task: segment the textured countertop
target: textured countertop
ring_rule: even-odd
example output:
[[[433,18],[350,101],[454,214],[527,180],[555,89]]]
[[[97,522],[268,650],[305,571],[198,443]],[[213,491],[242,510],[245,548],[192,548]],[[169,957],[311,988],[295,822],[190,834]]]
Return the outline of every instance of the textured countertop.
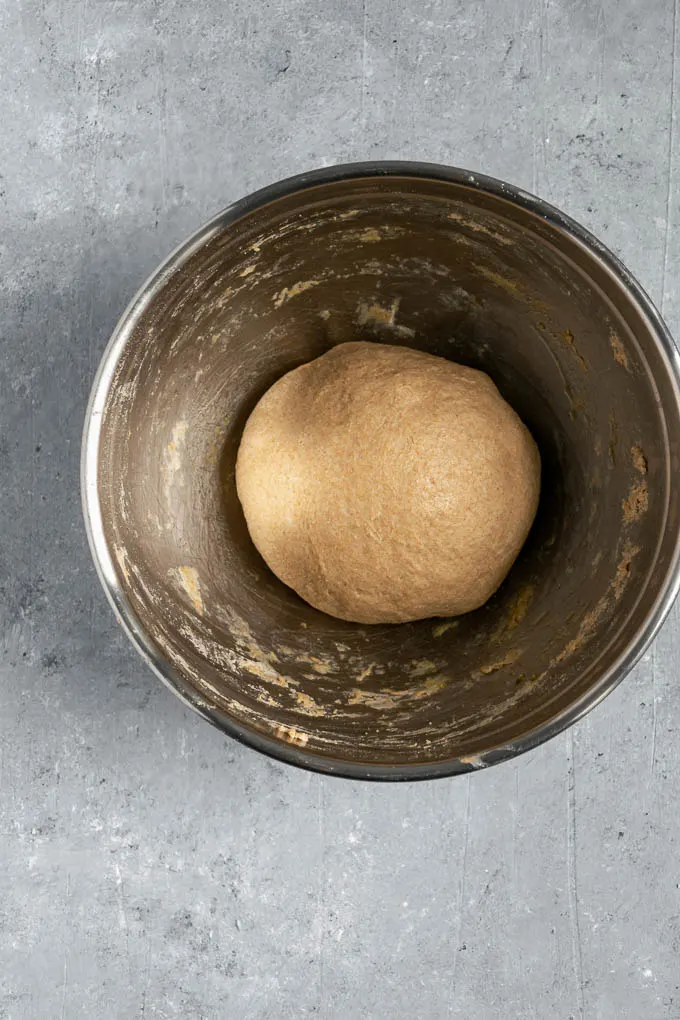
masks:
[[[234,743],[185,710],[138,659],[112,617],[86,550],[78,493],[79,441],[89,386],[108,336],[132,292],[172,247],[226,203],[268,182],[314,166],[367,158],[413,158],[450,163],[500,176],[557,204],[597,233],[638,275],[680,336],[680,140],[674,107],[676,18],[672,0],[491,0],[485,3],[426,0],[208,0],[200,4],[171,0],[7,0],[0,7],[0,1014],[1,1020],[70,1020],[74,1018],[422,1020],[678,1020],[680,1016],[680,615],[676,609],[636,671],[581,724],[529,755],[479,775],[419,785],[377,786],[323,778],[274,763]]]

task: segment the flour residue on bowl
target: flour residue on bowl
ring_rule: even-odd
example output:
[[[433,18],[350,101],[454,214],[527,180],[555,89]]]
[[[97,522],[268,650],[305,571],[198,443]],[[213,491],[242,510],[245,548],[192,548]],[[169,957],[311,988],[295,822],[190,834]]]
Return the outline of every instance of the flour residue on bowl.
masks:
[[[122,546],[116,545],[114,548],[114,553],[115,557],[126,583],[129,583],[130,579],[130,573],[127,561],[127,554],[126,549]]]
[[[566,329],[561,333],[562,338],[567,346],[574,356],[582,370],[586,373],[588,370],[588,366],[586,361],[578,349],[574,335],[570,329]]]
[[[495,643],[509,635],[524,620],[535,594],[535,586],[529,583],[522,586],[509,602],[508,609],[491,636],[491,640]]]
[[[482,264],[474,263],[474,268],[478,270],[485,278],[507,292],[514,296],[520,296],[522,292],[519,284],[515,281],[509,279],[497,272]]]
[[[204,612],[204,605],[202,596],[198,571],[194,566],[181,566],[168,572],[178,579],[182,587],[192,603],[197,613],[202,616]]]
[[[415,330],[395,322],[401,299],[397,297],[387,306],[381,304],[377,301],[360,302],[357,307],[357,321],[361,326],[369,325],[386,327],[401,336],[410,338],[415,337]]]
[[[381,234],[376,228],[368,227],[358,233],[357,238],[360,242],[367,243],[374,243],[381,240]]]
[[[609,336],[609,340],[615,361],[625,369],[630,372],[630,364],[626,350],[620,338],[614,329],[610,329]]]
[[[358,684],[365,682],[372,674],[375,668],[376,664],[372,662],[364,668],[357,674],[354,681]]]
[[[506,653],[503,657],[491,663],[484,665],[479,668],[479,673],[483,675],[489,675],[503,669],[517,661],[521,654],[521,650],[517,649],[512,649]]]
[[[629,524],[637,520],[647,512],[649,504],[649,500],[648,487],[646,479],[641,480],[632,486],[628,497],[622,501],[623,516],[626,523]]]
[[[161,469],[166,499],[170,500],[172,487],[182,482],[183,455],[186,448],[187,425],[185,421],[181,420],[174,425],[171,434],[171,439],[163,451]]]
[[[627,542],[623,550],[622,557],[617,566],[616,573],[611,588],[614,598],[618,601],[624,593],[630,579],[632,564],[634,557],[640,552],[640,548]]]
[[[467,228],[476,233],[485,235],[495,240],[504,245],[511,245],[512,241],[501,233],[490,228],[478,222],[471,220],[456,212],[452,212],[447,215],[449,219]]]
[[[324,708],[320,705],[309,695],[298,690],[294,695],[299,711],[303,714],[315,717],[322,717],[325,713]]]
[[[280,724],[276,726],[275,733],[278,738],[286,741],[300,747],[305,747],[309,739],[309,734],[293,726]]]
[[[351,689],[346,703],[351,706],[362,705],[377,710],[390,710],[398,708],[406,702],[419,701],[442,690],[447,682],[447,677],[443,675],[437,675],[427,679],[422,685],[403,689],[395,689],[385,688],[378,691],[363,690],[356,688]]]
[[[432,630],[432,635],[435,639],[439,639],[449,631],[455,628],[459,625],[459,620],[455,619],[447,620],[434,626]]]
[[[634,467],[639,473],[643,475],[647,474],[648,468],[648,463],[646,455],[640,446],[634,445],[631,449],[632,458]]]
[[[313,287],[318,286],[321,281],[317,279],[308,279],[296,283],[289,287],[285,287],[274,296],[274,306],[277,310],[285,303],[289,301]]]
[[[626,589],[631,578],[632,564],[635,557],[640,551],[639,547],[627,542],[624,546],[613,578],[606,593],[602,596],[591,610],[583,616],[579,629],[576,635],[550,663],[549,669],[561,663],[575,652],[580,650],[587,640],[592,636],[605,615],[612,607],[612,596],[615,601],[619,601]]]

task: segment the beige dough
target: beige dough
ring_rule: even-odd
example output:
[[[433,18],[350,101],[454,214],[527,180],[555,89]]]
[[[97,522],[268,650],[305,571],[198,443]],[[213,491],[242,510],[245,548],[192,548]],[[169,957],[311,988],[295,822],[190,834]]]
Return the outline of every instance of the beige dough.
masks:
[[[236,471],[237,488],[253,542],[273,572],[310,604],[336,617],[365,624],[396,622],[466,613],[482,605],[501,584],[527,536],[538,504],[541,461],[532,436],[486,374],[413,349],[365,342],[341,344],[315,360],[286,374],[265,393],[247,422],[239,450]]]

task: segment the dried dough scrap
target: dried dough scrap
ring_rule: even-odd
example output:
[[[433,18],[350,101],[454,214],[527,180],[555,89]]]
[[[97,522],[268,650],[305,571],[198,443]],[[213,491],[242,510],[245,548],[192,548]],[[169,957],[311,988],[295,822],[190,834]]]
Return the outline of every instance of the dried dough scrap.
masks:
[[[253,542],[273,572],[311,605],[341,619],[367,624],[395,622],[466,613],[482,605],[501,584],[527,536],[538,505],[541,458],[529,432],[486,374],[410,348],[363,342],[341,344],[315,360],[286,374],[267,391],[249,417],[240,446],[236,470],[238,493]]]

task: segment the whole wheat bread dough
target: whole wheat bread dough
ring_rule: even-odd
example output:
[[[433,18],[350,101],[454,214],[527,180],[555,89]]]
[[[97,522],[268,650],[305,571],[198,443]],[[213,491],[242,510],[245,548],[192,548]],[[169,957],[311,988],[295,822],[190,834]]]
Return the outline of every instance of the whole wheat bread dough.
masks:
[[[342,343],[315,360],[287,373],[266,392],[251,414],[242,437],[236,467],[238,493],[253,542],[273,572],[311,605],[341,619],[367,624],[397,622],[466,613],[482,605],[501,584],[527,536],[538,505],[541,461],[530,433],[485,373],[413,349],[367,342]]]

